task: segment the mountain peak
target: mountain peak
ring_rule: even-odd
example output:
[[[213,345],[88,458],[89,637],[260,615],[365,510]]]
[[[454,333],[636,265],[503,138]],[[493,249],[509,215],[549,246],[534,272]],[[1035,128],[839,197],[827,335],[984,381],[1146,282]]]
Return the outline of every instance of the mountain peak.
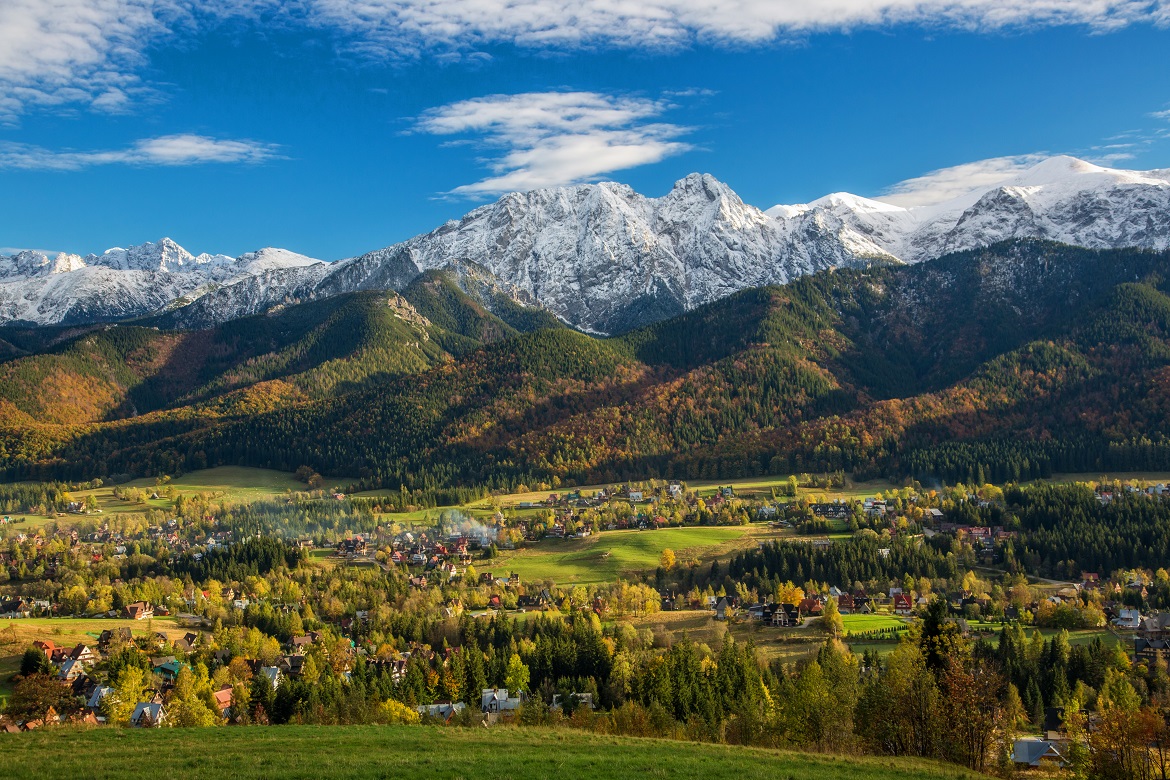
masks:
[[[738,196],[729,186],[710,174],[694,172],[676,181],[669,195],[690,195],[703,194],[710,200],[729,196],[739,200]]]

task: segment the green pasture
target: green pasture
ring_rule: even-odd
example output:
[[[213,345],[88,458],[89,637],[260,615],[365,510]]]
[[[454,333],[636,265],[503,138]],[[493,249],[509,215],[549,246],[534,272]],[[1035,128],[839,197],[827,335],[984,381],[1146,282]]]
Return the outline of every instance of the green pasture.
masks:
[[[199,778],[280,778],[284,780],[332,780],[336,778],[458,778],[544,780],[549,777],[580,777],[595,780],[642,777],[661,778],[701,777],[707,780],[798,778],[805,780],[910,780],[976,778],[981,776],[956,766],[911,759],[847,757],[651,739],[603,736],[581,731],[504,727],[487,730],[412,726],[284,726],[247,728],[127,730],[99,728],[87,730],[42,730],[0,738],[0,763],[7,778],[81,777],[110,780],[143,776]]]
[[[680,564],[690,555],[706,559],[722,545],[738,540],[748,532],[747,526],[731,527],[693,527],[638,531],[607,531],[585,539],[545,540],[520,550],[503,552],[493,560],[476,561],[477,570],[503,574],[516,572],[526,581],[550,579],[559,585],[592,584],[614,581],[631,573],[656,568],[665,549],[673,549]]]

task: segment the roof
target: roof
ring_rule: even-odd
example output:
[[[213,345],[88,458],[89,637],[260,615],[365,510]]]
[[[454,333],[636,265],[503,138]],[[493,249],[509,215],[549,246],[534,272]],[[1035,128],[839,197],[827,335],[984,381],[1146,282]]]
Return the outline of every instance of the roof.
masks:
[[[86,707],[93,709],[98,707],[102,699],[108,694],[113,692],[114,688],[107,686],[97,686],[87,701]]]
[[[1012,759],[1014,763],[1032,766],[1039,766],[1046,762],[1059,762],[1062,766],[1066,761],[1054,742],[1038,739],[1021,739],[1016,741],[1013,748]]]
[[[134,711],[131,716],[131,722],[137,722],[144,716],[157,723],[162,712],[163,705],[158,703],[142,702],[137,704]]]

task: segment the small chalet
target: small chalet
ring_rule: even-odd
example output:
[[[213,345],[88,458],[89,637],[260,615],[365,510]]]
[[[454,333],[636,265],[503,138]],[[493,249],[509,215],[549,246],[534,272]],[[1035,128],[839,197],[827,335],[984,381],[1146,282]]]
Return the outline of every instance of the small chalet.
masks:
[[[228,718],[231,716],[230,710],[232,702],[232,687],[226,687],[212,694],[216,704],[216,709],[219,713],[221,717]]]
[[[1057,743],[1048,739],[1017,739],[1013,746],[1012,759],[1013,763],[1020,767],[1039,768],[1064,768],[1067,763]]]
[[[166,723],[166,714],[162,703],[144,702],[137,704],[130,718],[130,723],[136,727],[160,727]]]
[[[143,602],[135,602],[125,606],[123,613],[124,617],[135,620],[152,619],[154,614],[153,608],[149,603]]]

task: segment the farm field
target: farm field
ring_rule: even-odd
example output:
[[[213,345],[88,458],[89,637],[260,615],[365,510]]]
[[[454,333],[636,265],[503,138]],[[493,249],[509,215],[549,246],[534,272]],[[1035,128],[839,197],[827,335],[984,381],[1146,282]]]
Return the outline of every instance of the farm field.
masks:
[[[672,549],[680,561],[692,556],[706,560],[723,555],[736,547],[735,543],[747,536],[758,534],[761,529],[749,526],[729,527],[694,527],[641,531],[608,531],[584,539],[546,540],[527,548],[513,552],[503,552],[494,560],[478,562],[477,566],[481,571],[516,572],[526,581],[551,579],[559,585],[588,584],[611,582],[628,573],[657,568],[663,550]]]
[[[638,777],[702,777],[706,780],[789,777],[804,780],[954,780],[984,777],[959,767],[922,760],[835,756],[639,738],[602,736],[579,731],[501,727],[493,730],[425,727],[331,726],[286,726],[263,728],[129,730],[102,729],[34,732],[0,736],[0,763],[7,778],[82,777],[106,780],[141,777],[144,771],[161,777],[216,778],[256,777],[323,780],[338,778],[499,778],[544,780],[549,777],[587,777],[597,780]]]

